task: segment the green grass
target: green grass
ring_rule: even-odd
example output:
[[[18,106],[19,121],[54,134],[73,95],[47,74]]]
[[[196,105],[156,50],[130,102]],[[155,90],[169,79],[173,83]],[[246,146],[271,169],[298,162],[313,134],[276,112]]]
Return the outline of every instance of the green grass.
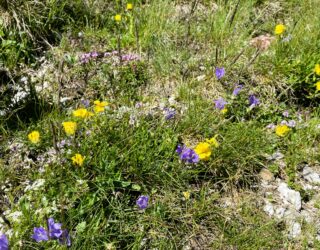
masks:
[[[56,241],[36,243],[31,237],[34,227],[45,226],[47,218],[52,217],[70,231],[73,249],[307,249],[307,232],[316,233],[315,228],[306,226],[300,239],[293,241],[287,238],[285,223],[271,219],[262,210],[263,202],[257,188],[259,182],[258,173],[264,167],[269,168],[279,176],[285,177],[290,186],[306,196],[297,180],[300,163],[319,164],[319,118],[318,97],[313,84],[320,79],[313,72],[314,65],[319,62],[319,14],[316,8],[318,0],[273,2],[256,0],[236,1],[134,1],[134,12],[125,11],[125,1],[85,3],[81,1],[45,1],[38,5],[32,1],[23,1],[23,11],[18,12],[19,1],[0,3],[1,12],[12,15],[6,25],[2,24],[2,60],[8,79],[1,74],[0,109],[6,108],[7,114],[0,117],[0,213],[6,211],[23,213],[16,222],[6,213],[2,216],[10,222],[0,221],[0,231],[10,236],[11,249],[67,249]],[[186,165],[175,151],[180,143],[193,149],[198,143],[216,136],[220,146],[213,149],[209,160]],[[26,75],[33,79],[32,87],[47,83],[52,89],[46,93],[32,93],[29,99],[10,106],[15,93],[10,84],[22,84],[20,78]],[[116,64],[117,56],[110,59],[100,57],[85,65],[78,62],[81,54],[93,51],[104,52],[118,50],[119,41],[122,54],[140,54],[142,61]],[[81,100],[91,100],[89,109],[93,112],[93,101],[98,99],[110,102],[105,112],[84,120],[72,116],[72,111],[83,106]],[[250,45],[250,39],[262,34],[273,34],[275,25],[283,23],[288,27],[284,35],[277,37],[266,51],[260,51]],[[266,127],[269,123],[280,124],[283,119],[296,120],[298,125],[282,138]],[[78,123],[76,135],[67,137],[60,123],[71,120]],[[284,154],[285,169],[267,160],[266,155],[272,155],[277,150]],[[220,97],[226,98],[228,111],[224,115],[215,108],[214,101]],[[141,194],[150,196],[148,208],[144,210],[137,209],[136,200]],[[43,67],[36,57],[43,53],[50,68],[42,77],[35,73]],[[27,134],[37,129],[41,136],[40,144],[34,145],[28,141]],[[77,152],[86,157],[83,166],[75,166],[70,158]],[[260,98],[260,106],[249,108],[248,97],[251,93]],[[176,112],[174,119],[166,120],[162,107],[174,108]],[[225,67],[226,75],[219,81],[214,74],[215,67]],[[39,189],[29,190],[25,188],[40,179],[46,180]],[[237,83],[245,86],[237,97],[231,94]],[[122,13],[122,22],[117,24],[112,17],[117,13]],[[67,102],[58,105],[57,97],[71,97]],[[290,118],[283,118],[282,112],[289,109]],[[281,41],[290,34],[293,38],[287,42]],[[190,192],[190,200],[183,196],[186,191]],[[58,145],[63,140],[67,142],[63,148]],[[228,207],[226,200],[230,200],[234,203]],[[12,20],[13,13],[17,13],[17,18]],[[302,113],[300,122],[298,112]]]

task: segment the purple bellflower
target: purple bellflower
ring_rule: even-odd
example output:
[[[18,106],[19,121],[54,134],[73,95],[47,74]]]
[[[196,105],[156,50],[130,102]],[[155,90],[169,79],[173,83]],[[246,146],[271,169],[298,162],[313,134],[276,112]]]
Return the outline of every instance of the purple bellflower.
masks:
[[[149,197],[144,195],[143,195],[139,196],[139,197],[136,202],[136,204],[139,208],[140,209],[146,209],[148,206]]]
[[[81,103],[85,106],[83,107],[88,108],[90,105],[90,100],[86,99],[82,100]]]
[[[47,222],[48,230],[42,227],[35,227],[33,231],[35,232],[32,236],[33,239],[37,242],[52,240],[53,240],[57,239],[60,244],[66,244],[67,246],[71,246],[71,241],[70,236],[68,230],[62,230],[61,228],[62,224],[60,223],[55,223],[55,222],[53,218],[49,218]],[[0,250],[2,250],[1,245],[0,246]]]
[[[225,105],[228,104],[221,96],[220,98],[214,101],[215,103],[215,108],[219,109],[220,110],[224,109]]]
[[[251,108],[252,106],[252,108],[259,105],[260,104],[260,100],[254,95],[250,95],[249,98],[249,104]]]
[[[49,218],[48,221],[48,223],[49,235],[51,239],[58,239],[62,234],[61,223],[55,223],[53,218]]]
[[[237,85],[235,89],[233,91],[232,95],[237,96],[242,89],[243,89],[243,85]]]
[[[187,148],[181,153],[180,158],[188,163],[195,163],[199,162],[199,156],[196,154],[194,150]]]
[[[9,250],[9,243],[8,239],[5,234],[1,234],[3,235],[0,235],[0,250]]]
[[[69,248],[71,245],[71,241],[70,236],[68,230],[63,230],[62,234],[58,240],[60,244],[64,244],[68,246]]]
[[[180,156],[182,152],[186,147],[184,146],[186,145],[182,145],[180,143],[177,147],[176,151]]]
[[[218,68],[218,66],[215,70],[215,74],[218,80],[220,80],[225,74],[225,70],[222,66],[222,68]]]
[[[49,239],[48,233],[46,229],[42,227],[35,227],[34,230],[34,235],[33,233],[32,238],[37,242],[46,241],[50,240]]]
[[[189,148],[188,148],[184,145],[178,145],[176,151],[179,155],[181,160],[186,162],[189,163],[198,163],[199,161],[199,157],[195,152],[195,151]]]

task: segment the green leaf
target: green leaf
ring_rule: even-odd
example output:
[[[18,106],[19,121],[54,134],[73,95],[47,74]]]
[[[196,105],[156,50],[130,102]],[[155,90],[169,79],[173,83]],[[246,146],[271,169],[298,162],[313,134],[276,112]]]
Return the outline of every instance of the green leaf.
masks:
[[[133,190],[140,191],[141,190],[141,186],[137,184],[133,184],[132,187]]]

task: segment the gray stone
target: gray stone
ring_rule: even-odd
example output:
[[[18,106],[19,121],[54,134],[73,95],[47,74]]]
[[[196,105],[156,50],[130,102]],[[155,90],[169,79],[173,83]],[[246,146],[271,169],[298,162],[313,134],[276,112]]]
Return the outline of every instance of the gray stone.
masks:
[[[277,189],[280,195],[280,196],[285,203],[288,203],[294,206],[295,210],[298,211],[301,209],[301,197],[300,193],[294,190],[290,189],[286,183],[280,183],[279,187]]]
[[[296,222],[295,222],[291,224],[289,228],[289,238],[293,239],[298,237],[301,233],[301,227],[300,223]]]
[[[266,201],[266,204],[263,208],[263,209],[270,217],[273,216],[274,212],[274,208],[272,204],[268,201]]]
[[[306,210],[302,210],[301,213],[301,215],[306,222],[308,223],[312,223],[313,221],[313,220],[312,216],[310,212]]]
[[[270,160],[279,160],[283,158],[285,156],[280,152],[276,152],[270,156],[267,156],[267,159]]]
[[[286,210],[286,208],[280,207],[278,207],[275,212],[275,217],[278,219],[282,219],[284,217]]]
[[[319,174],[314,171],[313,170],[311,167],[307,166],[303,168],[303,173],[302,171],[303,178],[309,182],[313,183],[314,184],[320,184],[320,178]]]

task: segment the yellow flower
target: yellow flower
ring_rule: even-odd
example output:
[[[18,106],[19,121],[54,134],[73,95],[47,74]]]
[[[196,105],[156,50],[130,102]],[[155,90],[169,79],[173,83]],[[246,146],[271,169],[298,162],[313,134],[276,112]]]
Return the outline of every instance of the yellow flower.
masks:
[[[184,192],[183,191],[183,195],[185,199],[185,200],[189,200],[190,196],[190,192],[188,191]]]
[[[227,108],[223,108],[220,112],[221,113],[224,115],[225,114],[229,111],[228,110]]]
[[[76,154],[71,158],[73,162],[74,165],[82,166],[84,161],[85,157],[84,157],[80,154],[76,153],[78,154]]]
[[[274,31],[276,35],[280,35],[286,30],[286,26],[282,24],[278,24],[277,26],[276,24],[275,30],[276,31]]]
[[[120,16],[122,15],[118,14],[117,15],[116,14],[114,18],[116,22],[120,22],[122,17]]]
[[[100,102],[99,100],[95,100],[97,101],[94,101],[94,106],[95,104],[94,110],[96,113],[103,112],[105,108],[105,106],[107,106],[110,104],[107,102]]]
[[[132,10],[133,8],[133,4],[131,3],[127,3],[126,9],[128,10]]]
[[[87,118],[93,116],[93,113],[88,111],[86,110],[88,109],[78,109],[74,111],[73,112],[73,116],[83,118]]]
[[[314,70],[317,75],[320,75],[320,64],[316,64]]]
[[[217,135],[211,138],[212,139],[207,139],[206,142],[210,144],[212,146],[216,148],[219,147],[219,143],[216,139]]]
[[[320,91],[320,81],[319,81],[314,85],[316,86],[316,90],[319,91]]]
[[[195,148],[194,150],[197,155],[199,155],[200,160],[208,160],[210,158],[211,154],[211,148],[209,143],[205,142],[200,142]]]
[[[287,125],[278,125],[275,130],[275,132],[278,136],[283,137],[291,130]]]
[[[37,131],[32,131],[32,132],[28,134],[28,138],[31,142],[35,144],[39,142],[40,140],[40,133]]]
[[[65,132],[67,135],[71,135],[75,134],[76,128],[77,130],[77,126],[76,122],[72,122],[70,121],[68,122],[63,122],[62,124],[64,128]]]

